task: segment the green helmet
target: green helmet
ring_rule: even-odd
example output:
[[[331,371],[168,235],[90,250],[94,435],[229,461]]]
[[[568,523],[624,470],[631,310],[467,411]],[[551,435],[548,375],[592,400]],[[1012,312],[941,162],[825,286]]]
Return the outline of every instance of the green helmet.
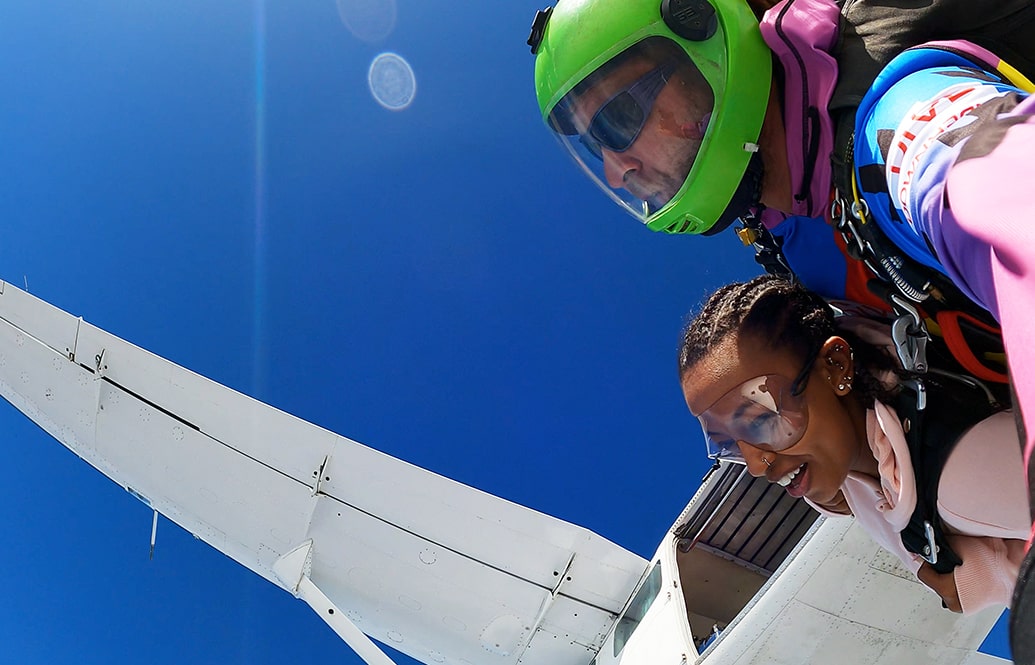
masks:
[[[697,234],[717,232],[757,203],[762,175],[757,143],[769,97],[772,75],[772,55],[761,36],[757,19],[744,0],[662,0],[629,0],[560,0],[554,8],[538,13],[529,42],[536,56],[535,79],[537,97],[543,118],[588,175],[621,206],[654,230]]]

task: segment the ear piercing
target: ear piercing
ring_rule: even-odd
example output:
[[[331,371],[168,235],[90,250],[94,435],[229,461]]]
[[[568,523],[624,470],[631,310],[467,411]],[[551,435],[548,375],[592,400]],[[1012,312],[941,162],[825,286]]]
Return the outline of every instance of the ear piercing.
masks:
[[[767,467],[771,467],[771,463],[764,455],[761,459],[761,460]]]
[[[846,350],[844,346],[840,344],[836,344],[833,348],[834,352],[838,353],[842,352]],[[849,354],[850,359],[854,359],[854,351],[849,347],[847,350]]]
[[[842,391],[851,390],[852,386],[852,377],[850,374],[843,377],[837,385],[837,390]],[[839,361],[835,362],[829,355],[826,359],[826,364],[831,367],[836,366],[839,371],[845,371],[845,365]],[[845,347],[840,344],[835,344],[832,350],[835,353],[841,353],[845,351]],[[855,357],[849,348],[850,359]],[[828,376],[828,380],[832,381],[832,377]]]

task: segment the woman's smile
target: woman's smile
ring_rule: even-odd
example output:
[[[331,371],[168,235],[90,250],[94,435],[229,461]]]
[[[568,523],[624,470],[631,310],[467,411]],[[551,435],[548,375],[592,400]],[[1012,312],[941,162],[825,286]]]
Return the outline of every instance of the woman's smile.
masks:
[[[805,495],[809,487],[808,464],[806,463],[786,475],[776,481],[780,485],[786,488],[787,493],[796,498],[800,498]]]

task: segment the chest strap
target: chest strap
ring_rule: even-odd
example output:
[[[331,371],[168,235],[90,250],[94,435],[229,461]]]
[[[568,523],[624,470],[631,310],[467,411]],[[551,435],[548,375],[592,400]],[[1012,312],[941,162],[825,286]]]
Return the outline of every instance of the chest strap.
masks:
[[[941,518],[938,513],[938,493],[940,478],[949,456],[965,432],[982,420],[1004,408],[985,385],[971,378],[929,368],[923,380],[916,379],[906,382],[894,406],[902,422],[915,476],[917,501],[909,522],[900,534],[903,544],[907,550],[922,557],[939,573],[951,572],[962,561],[949,545]]]

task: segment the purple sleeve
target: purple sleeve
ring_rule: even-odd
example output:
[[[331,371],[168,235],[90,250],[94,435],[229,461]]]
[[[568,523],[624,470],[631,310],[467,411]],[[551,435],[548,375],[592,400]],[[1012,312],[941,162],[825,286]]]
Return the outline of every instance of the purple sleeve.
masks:
[[[993,274],[997,242],[1002,243],[1014,231],[988,226],[994,216],[1024,214],[1001,190],[1014,190],[1018,193],[1028,187],[1030,180],[1022,176],[1024,165],[1015,163],[1004,154],[993,155],[1009,128],[1029,117],[1033,101],[1011,92],[988,102],[969,113],[974,119],[959,132],[946,132],[924,152],[922,169],[918,169],[908,200],[908,208],[931,244],[934,251],[952,281],[970,297],[1000,319],[998,291]],[[977,159],[982,175],[978,178],[956,175],[967,171],[965,164]],[[969,198],[963,210],[956,199],[965,194]],[[1026,142],[1023,138],[1011,136],[1011,142]]]
[[[940,258],[945,254],[956,273],[952,275],[971,290],[981,302],[988,303],[1001,324],[1013,383],[1026,422],[1025,463],[1027,469],[1035,442],[1035,232],[1035,100],[1029,96],[1008,112],[985,118],[980,129],[958,148],[958,154],[945,175],[942,186],[925,200],[929,236]]]

